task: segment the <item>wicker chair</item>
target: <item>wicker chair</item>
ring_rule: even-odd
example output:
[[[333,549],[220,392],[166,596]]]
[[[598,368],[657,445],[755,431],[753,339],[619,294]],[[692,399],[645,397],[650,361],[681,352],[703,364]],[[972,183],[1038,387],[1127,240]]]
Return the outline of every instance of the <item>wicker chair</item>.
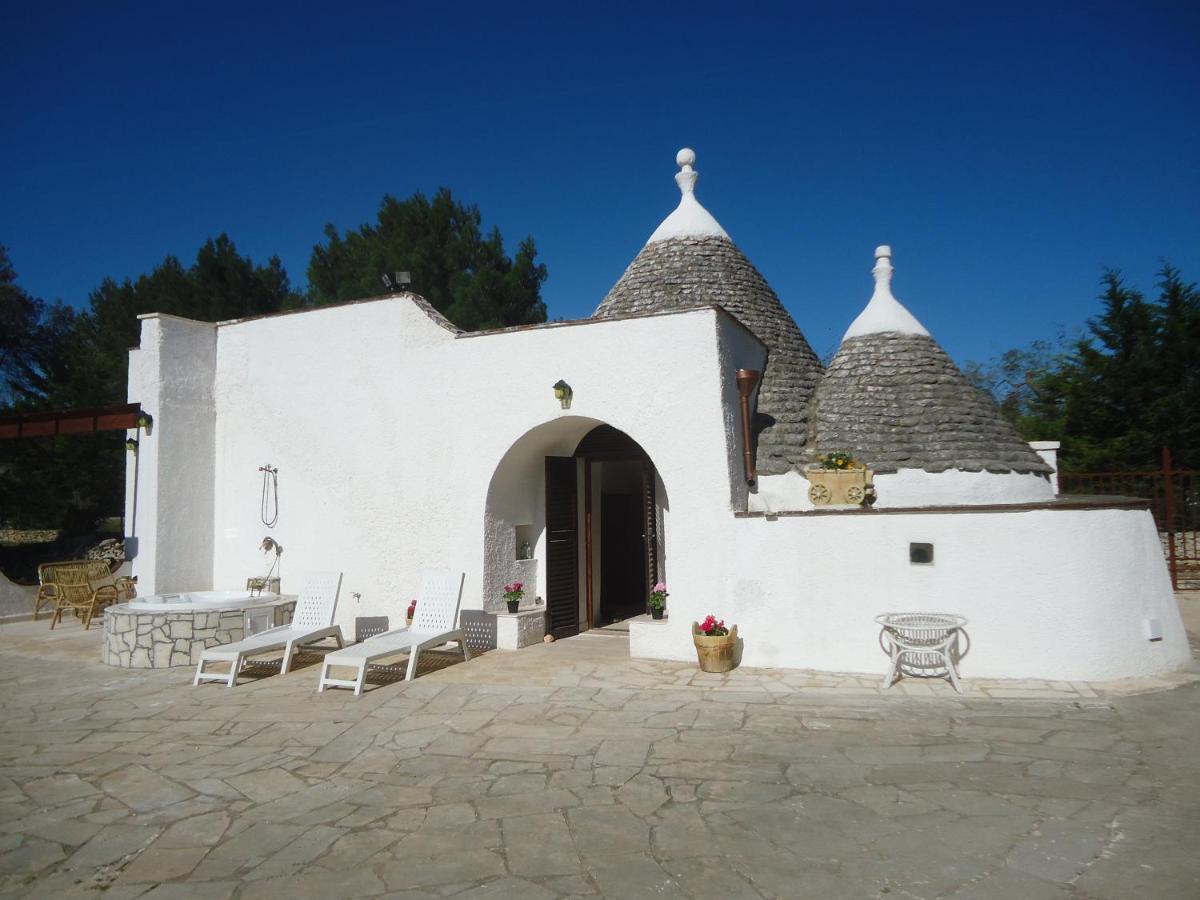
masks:
[[[131,599],[136,595],[136,580],[125,576],[114,577],[106,560],[77,560],[72,561],[45,563],[39,566],[39,589],[34,603],[34,621],[44,606],[53,606],[51,629],[60,621],[63,611],[69,609],[82,618],[86,629],[98,610],[105,605]]]

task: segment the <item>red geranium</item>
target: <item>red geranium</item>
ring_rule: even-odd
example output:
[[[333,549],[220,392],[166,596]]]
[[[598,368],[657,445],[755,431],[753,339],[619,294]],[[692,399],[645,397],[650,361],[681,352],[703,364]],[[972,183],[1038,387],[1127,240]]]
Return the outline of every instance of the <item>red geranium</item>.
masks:
[[[705,619],[699,626],[700,631],[707,636],[724,636],[729,634],[729,630],[725,625],[724,620],[717,620],[715,616],[710,614]]]

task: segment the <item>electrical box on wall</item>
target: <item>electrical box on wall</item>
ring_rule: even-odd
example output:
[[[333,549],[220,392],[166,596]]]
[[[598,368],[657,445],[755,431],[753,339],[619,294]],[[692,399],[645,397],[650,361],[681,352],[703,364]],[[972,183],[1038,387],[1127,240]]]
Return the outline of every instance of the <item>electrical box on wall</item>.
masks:
[[[909,546],[909,553],[910,563],[918,565],[932,565],[934,561],[934,545],[930,543],[911,542]]]
[[[1144,627],[1144,633],[1147,640],[1153,642],[1163,640],[1163,632],[1161,620],[1154,618],[1144,619],[1143,625]]]

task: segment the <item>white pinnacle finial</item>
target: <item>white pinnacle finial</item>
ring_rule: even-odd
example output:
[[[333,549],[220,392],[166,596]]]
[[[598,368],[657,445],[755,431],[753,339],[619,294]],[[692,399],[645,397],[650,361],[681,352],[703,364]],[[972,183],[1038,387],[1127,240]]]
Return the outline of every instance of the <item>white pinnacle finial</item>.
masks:
[[[696,159],[695,152],[689,148],[683,148],[677,152],[676,162],[682,169],[674,176],[683,196],[694,194],[695,185],[699,176],[693,167]]]
[[[890,282],[894,269],[891,262],[892,251],[890,245],[880,245],[875,250],[875,256],[876,262],[872,272],[875,278],[877,293],[881,289],[891,297]]]
[[[676,237],[697,236],[716,236],[729,238],[726,233],[707,210],[702,207],[695,198],[695,186],[700,174],[693,168],[697,157],[693,150],[685,147],[679,150],[676,156],[676,164],[681,168],[674,177],[681,192],[681,200],[675,211],[665,219],[651,236],[648,243]]]
[[[875,282],[874,292],[867,306],[854,321],[844,335],[842,340],[869,334],[889,332],[928,335],[928,330],[893,296],[890,284],[894,269],[891,261],[892,251],[890,245],[879,245],[875,251],[875,265],[872,270]]]

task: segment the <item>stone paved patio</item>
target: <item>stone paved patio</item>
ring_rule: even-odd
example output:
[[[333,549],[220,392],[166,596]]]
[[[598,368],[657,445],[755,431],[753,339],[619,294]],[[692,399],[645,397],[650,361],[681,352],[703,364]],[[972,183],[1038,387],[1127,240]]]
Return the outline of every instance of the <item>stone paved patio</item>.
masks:
[[[314,657],[285,678],[271,673],[236,687],[190,687],[190,670],[128,671],[99,663],[101,633],[71,623],[50,634],[41,622],[0,627],[0,895],[9,896],[193,898],[322,897],[486,898],[645,897],[1196,898],[1200,893],[1196,838],[1200,819],[1200,689],[1191,677],[1113,685],[977,682],[961,698],[942,683],[912,683],[881,694],[876,678],[741,669],[727,676],[703,676],[693,666],[629,660],[624,637],[596,634],[513,653],[492,652],[465,664],[431,656],[415,683],[382,679],[360,700],[345,692],[316,695]]]

